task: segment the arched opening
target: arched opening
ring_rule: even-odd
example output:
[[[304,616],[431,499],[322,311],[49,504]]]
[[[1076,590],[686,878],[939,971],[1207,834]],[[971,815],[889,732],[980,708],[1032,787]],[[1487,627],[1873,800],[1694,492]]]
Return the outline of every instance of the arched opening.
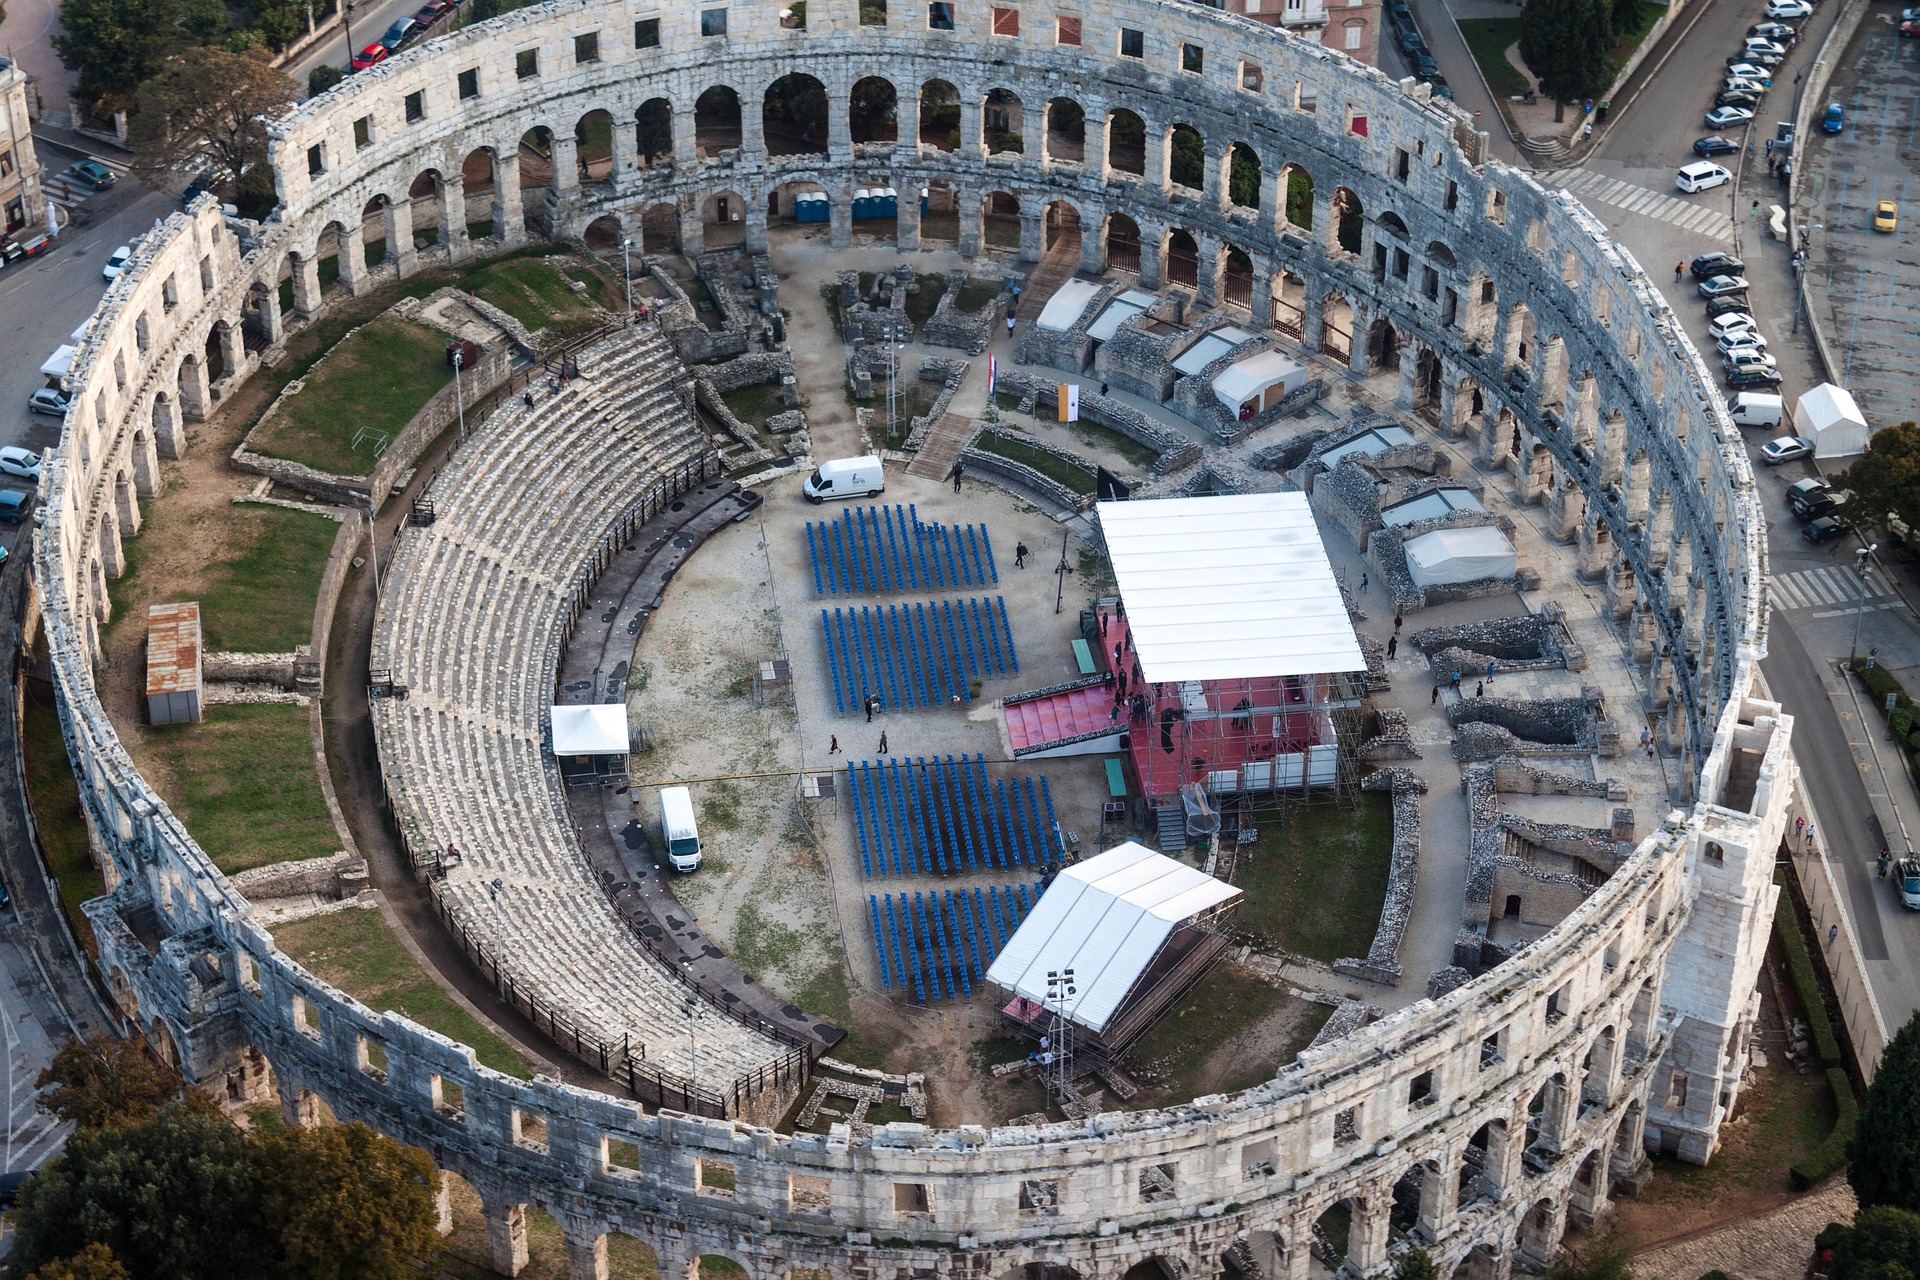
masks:
[[[1079,213],[1071,203],[1059,199],[1048,203],[1043,210],[1044,250],[1051,251],[1058,245],[1063,253],[1078,255],[1082,229]]]
[[[499,233],[495,223],[496,175],[494,151],[483,147],[468,153],[462,161],[461,180],[465,206],[466,229],[469,240],[485,238]]]
[[[1168,284],[1196,288],[1198,283],[1198,246],[1193,236],[1183,229],[1175,228],[1168,233],[1165,244],[1165,272],[1164,277]]]
[[[673,114],[670,102],[664,98],[653,98],[642,104],[635,115],[636,141],[636,153],[640,166],[644,168],[670,162],[673,154]]]
[[[960,110],[958,93],[954,85],[945,80],[936,79],[925,82],[920,90],[919,141],[921,145],[948,152],[957,151],[960,143]]]
[[[738,95],[730,86],[716,85],[705,90],[696,101],[694,114],[696,152],[703,159],[718,158],[742,147],[742,110]]]
[[[1153,1257],[1134,1264],[1123,1273],[1121,1280],[1178,1280],[1180,1268],[1163,1258]],[[1226,1261],[1231,1264],[1233,1258],[1229,1255]]]
[[[1143,119],[1132,111],[1124,108],[1113,111],[1108,118],[1107,141],[1107,165],[1113,171],[1140,176],[1145,174],[1145,147],[1146,131]]]
[[[1348,1259],[1351,1249],[1354,1220],[1363,1206],[1350,1199],[1344,1199],[1331,1206],[1316,1219],[1312,1229],[1311,1258],[1330,1271],[1338,1270]]]
[[[1306,296],[1306,286],[1303,278],[1290,270],[1282,270],[1274,279],[1271,291],[1271,327],[1297,340],[1303,339]]]
[[[1425,1204],[1424,1197],[1429,1187],[1438,1185],[1438,1169],[1431,1161],[1414,1164],[1396,1180],[1392,1191],[1388,1227],[1390,1236],[1396,1238],[1404,1237],[1419,1227],[1423,1214],[1431,1216],[1431,1207]]]
[[[585,185],[603,185],[611,182],[613,174],[613,120],[609,111],[596,109],[583,114],[575,123],[574,132],[578,181]]]
[[[590,250],[601,252],[618,248],[624,238],[618,219],[612,215],[603,215],[589,223],[582,233],[582,239]]]
[[[227,344],[228,322],[221,320],[211,326],[203,347],[205,373],[209,384],[216,383],[233,371],[227,367],[224,354]]]
[[[1526,1127],[1526,1146],[1539,1156],[1558,1155],[1566,1111],[1568,1087],[1565,1075],[1557,1073],[1541,1085],[1529,1102]]]
[[[1351,363],[1353,314],[1351,304],[1338,292],[1327,294],[1323,301],[1320,346],[1322,352],[1340,363]]]
[[[720,1254],[702,1254],[695,1258],[689,1269],[689,1280],[747,1280],[749,1272],[743,1265],[731,1258]]]
[[[1505,1121],[1495,1120],[1482,1125],[1473,1135],[1464,1151],[1458,1177],[1457,1204],[1462,1207],[1479,1198],[1497,1198],[1504,1183],[1505,1175],[1503,1165],[1506,1153],[1507,1129]]]
[[[731,246],[744,242],[745,201],[737,192],[723,191],[708,196],[702,205],[703,246],[708,249]]]
[[[538,233],[545,228],[545,193],[550,190],[553,182],[552,133],[546,126],[536,126],[524,133],[520,141],[518,170],[525,230]],[[530,191],[540,193],[532,198],[527,195]]]
[[[1022,100],[1015,92],[1002,88],[996,88],[988,91],[982,103],[982,141],[985,153],[989,156],[1004,154],[1024,154],[1024,117]]]
[[[1380,227],[1387,233],[1403,241],[1407,240],[1409,233],[1408,228],[1399,215],[1390,210],[1380,214],[1377,220]]]
[[[1358,196],[1348,188],[1342,186],[1335,189],[1331,202],[1333,229],[1333,243],[1330,248],[1344,253],[1357,255],[1361,252],[1364,224],[1364,208]]]
[[[763,98],[763,127],[767,156],[771,158],[801,155],[826,155],[828,146],[828,98],[824,85],[811,75],[790,72],[769,86]]]
[[[1197,192],[1204,188],[1206,155],[1204,138],[1197,129],[1184,123],[1173,125],[1169,133],[1167,177],[1170,183]]]
[[[922,240],[957,241],[959,222],[958,216],[959,206],[957,193],[951,184],[934,180],[921,190],[921,223],[920,232]]]
[[[1138,273],[1140,265],[1140,231],[1138,226],[1128,215],[1116,213],[1107,217],[1105,237],[1105,252],[1108,268]]]
[[[781,184],[768,194],[768,214],[770,222],[827,224],[830,220],[829,195],[821,184],[807,180],[797,180]]]
[[[1058,96],[1046,102],[1046,156],[1048,160],[1079,164],[1084,162],[1085,144],[1085,112],[1077,100]]]
[[[1018,249],[1020,242],[1020,202],[1014,195],[1003,191],[992,191],[983,198],[982,213],[982,234],[984,243],[991,246]]]
[[[895,143],[898,139],[898,114],[897,93],[891,81],[878,77],[867,77],[855,82],[850,95],[848,111],[851,140],[855,145],[875,143]]]
[[[428,169],[416,176],[408,191],[410,221],[413,244],[417,248],[430,247],[438,242],[440,224],[443,217],[443,183],[438,170]]]
[[[1257,210],[1261,203],[1262,171],[1258,153],[1249,145],[1243,142],[1236,142],[1231,145],[1228,155],[1228,200],[1233,207]]]
[[[368,267],[377,266],[388,258],[393,251],[393,247],[387,244],[387,213],[389,205],[388,197],[383,194],[372,197],[363,208],[359,241],[364,265]]]
[[[640,241],[643,253],[666,253],[679,251],[681,244],[680,211],[676,203],[662,202],[649,206],[642,215],[640,227],[641,232]]]
[[[1506,362],[1509,367],[1529,368],[1532,362],[1535,337],[1535,321],[1526,303],[1517,303],[1508,316]]]
[[[1223,300],[1229,304],[1250,308],[1253,295],[1253,264],[1248,254],[1235,246],[1228,246],[1223,255],[1222,270]]]
[[[1314,224],[1314,185],[1310,174],[1301,166],[1289,164],[1282,171],[1283,211],[1285,223],[1289,226],[1310,231]]]
[[[1522,1220],[1517,1241],[1519,1249],[1541,1263],[1550,1262],[1558,1251],[1559,1242],[1554,1204],[1543,1199],[1533,1205]]]
[[[160,391],[155,394],[150,413],[156,439],[170,436],[179,426],[173,401],[166,392]]]
[[[1368,331],[1367,348],[1371,368],[1375,372],[1390,372],[1399,368],[1400,335],[1391,322],[1384,318],[1377,318]]]
[[[1437,406],[1441,396],[1442,368],[1440,359],[1434,351],[1423,347],[1419,350],[1415,368],[1415,404],[1417,408],[1431,409]]]

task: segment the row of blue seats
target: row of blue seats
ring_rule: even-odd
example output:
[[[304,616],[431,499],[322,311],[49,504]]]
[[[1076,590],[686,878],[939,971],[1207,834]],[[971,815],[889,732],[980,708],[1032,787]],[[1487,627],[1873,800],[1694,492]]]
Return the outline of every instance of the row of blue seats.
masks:
[[[896,505],[848,508],[834,521],[808,521],[806,531],[816,591],[820,595],[985,586],[999,581],[989,534],[979,525],[952,526],[919,520],[916,507]]]
[[[1047,778],[1035,778],[988,779],[982,754],[970,757],[916,757],[847,763],[847,780],[864,874],[941,874],[1021,866],[1043,867],[1061,861],[1060,841]]]
[[[914,998],[921,1001],[972,995],[974,983],[984,982],[984,973],[1041,896],[1041,884],[920,892],[868,896],[883,987],[912,987]]]
[[[972,700],[971,682],[993,675],[1020,671],[1002,596],[990,601],[980,598],[893,605],[821,609],[821,619],[837,711],[843,714],[860,707],[868,695],[875,695],[894,708],[928,707]]]

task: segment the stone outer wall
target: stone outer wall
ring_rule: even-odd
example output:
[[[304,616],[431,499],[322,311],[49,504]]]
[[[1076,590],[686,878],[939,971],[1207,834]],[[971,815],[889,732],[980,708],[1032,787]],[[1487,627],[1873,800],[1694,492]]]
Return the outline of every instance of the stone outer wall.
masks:
[[[115,1000],[197,1080],[260,1101],[274,1079],[294,1120],[329,1107],[421,1146],[481,1191],[496,1265],[513,1270],[522,1204],[543,1204],[565,1228],[578,1277],[602,1275],[607,1229],[647,1239],[675,1275],[700,1253],[726,1253],[757,1280],[817,1266],[837,1274],[1002,1277],[1030,1262],[1112,1277],[1148,1260],[1199,1275],[1238,1241],[1270,1275],[1305,1276],[1312,1222],[1343,1201],[1355,1220],[1350,1268],[1374,1276],[1392,1266],[1388,1213],[1397,1183],[1420,1188],[1419,1229],[1442,1266],[1488,1280],[1553,1253],[1567,1220],[1604,1215],[1611,1179],[1638,1179],[1645,1145],[1704,1161],[1737,1094],[1774,894],[1771,869],[1794,779],[1790,718],[1751,693],[1766,640],[1764,528],[1743,449],[1703,363],[1640,268],[1576,202],[1486,159],[1484,135],[1425,91],[1230,14],[1167,0],[1119,0],[1086,20],[1081,47],[1053,46],[1050,4],[1024,5],[1018,42],[990,35],[985,9],[959,8],[955,33],[921,31],[920,11],[895,5],[887,28],[860,28],[854,0],[815,0],[804,32],[779,29],[774,9],[732,9],[730,35],[703,41],[692,9],[662,12],[660,49],[632,50],[630,11],[590,1],[525,8],[401,55],[300,106],[274,126],[280,208],[266,224],[228,223],[208,196],[163,221],[105,295],[66,382],[75,402],[43,469],[32,565],[63,725],[87,813],[121,880],[87,908]],[[1258,1088],[1169,1108],[1031,1128],[882,1126],[864,1143],[660,1114],[604,1093],[498,1075],[444,1036],[360,1005],[284,956],[126,755],[92,682],[109,592],[164,457],[188,447],[188,425],[256,366],[242,334],[273,341],[326,309],[317,265],[364,232],[400,249],[379,266],[340,254],[346,292],[524,241],[527,208],[550,235],[573,235],[603,216],[634,232],[647,208],[674,207],[684,251],[699,252],[707,197],[738,196],[750,254],[765,251],[765,196],[788,180],[819,181],[833,199],[832,241],[850,242],[849,194],[881,168],[901,190],[943,180],[960,192],[962,253],[980,249],[979,197],[1004,189],[1022,202],[1022,260],[1039,257],[1045,201],[1066,200],[1091,232],[1121,209],[1141,228],[1143,286],[1160,287],[1168,235],[1185,228],[1201,246],[1200,301],[1215,302],[1229,244],[1255,264],[1251,323],[1266,325],[1281,271],[1304,279],[1308,344],[1349,333],[1357,373],[1380,325],[1399,340],[1404,404],[1422,358],[1439,360],[1440,421],[1551,511],[1643,644],[1648,688],[1675,687],[1663,726],[1691,797],[1526,956],[1304,1054]],[[1087,107],[1091,162],[983,154],[979,101],[999,86],[1035,105],[1070,91]],[[656,96],[674,112],[672,161],[644,168],[619,143],[611,182],[576,182],[571,123],[601,106],[622,120]],[[767,157],[757,96],[803,55],[834,103],[826,157]],[[1188,122],[1206,138],[1205,191],[1174,191],[1157,146],[1139,179],[1102,164],[1108,113],[1125,108],[1145,117],[1151,137]],[[1312,229],[1224,205],[1228,141],[1257,149],[1266,175],[1299,163],[1314,180]],[[1439,298],[1373,274],[1331,240],[1330,199],[1343,186],[1365,206],[1365,240],[1399,242],[1440,276]],[[872,74],[900,83],[900,145],[853,148],[843,107],[854,80]],[[748,102],[742,148],[704,160],[693,151],[692,102],[712,83],[735,84]],[[961,150],[921,152],[915,86],[939,77],[961,88]],[[492,244],[468,239],[462,159],[485,147],[499,172]],[[554,130],[558,178],[547,190],[519,187],[516,139],[537,123]],[[1472,1137],[1488,1138],[1468,1203],[1452,1194]],[[701,1159],[733,1165],[734,1195],[702,1194]],[[1049,1184],[1053,1215],[1021,1211],[1027,1182]],[[1174,1199],[1147,1201],[1142,1179],[1173,1167]],[[411,249],[415,210],[443,230],[433,249]],[[1116,57],[1119,27],[1144,32],[1145,60]],[[1529,1159],[1520,1136],[1542,1090],[1549,1103]],[[547,1143],[519,1141],[516,1112],[547,1119]],[[594,31],[600,59],[575,66],[574,37]],[[163,935],[151,952],[125,922],[139,913]],[[918,244],[917,202],[905,201],[898,240]],[[1204,75],[1179,70],[1180,44],[1204,48]],[[426,170],[440,175],[433,202],[406,199]],[[1104,235],[1085,235],[1082,265],[1103,267]],[[515,56],[537,50],[542,74],[518,81]],[[479,98],[456,100],[457,74],[477,71]],[[294,317],[281,316],[276,285],[292,276]],[[634,1144],[637,1169],[613,1161],[608,1143]],[[1244,63],[1260,67],[1261,95],[1243,91]],[[1739,753],[1761,765],[1728,790]],[[377,1042],[386,1070],[361,1066]]]

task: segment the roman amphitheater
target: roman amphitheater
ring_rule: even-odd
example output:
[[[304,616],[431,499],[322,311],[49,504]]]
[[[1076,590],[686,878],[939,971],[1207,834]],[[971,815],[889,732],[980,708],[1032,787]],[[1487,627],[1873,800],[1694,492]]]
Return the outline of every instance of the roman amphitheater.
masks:
[[[109,990],[191,1077],[231,1099],[363,1120],[427,1152],[480,1193],[493,1268],[522,1267],[529,1205],[560,1223],[573,1276],[606,1276],[610,1234],[635,1237],[676,1277],[728,1259],[754,1280],[809,1276],[976,1276],[1383,1275],[1414,1244],[1476,1279],[1544,1268],[1564,1237],[1646,1176],[1649,1152],[1708,1162],[1745,1077],[1793,772],[1790,718],[1755,690],[1767,619],[1765,528],[1745,455],[1712,378],[1641,269],[1577,202],[1487,158],[1486,138],[1446,100],[1270,28],[1179,0],[815,1],[790,8],[552,0],[430,42],[297,107],[272,129],[279,207],[264,223],[233,218],[204,195],[145,238],[78,343],[61,446],[48,454],[33,545],[34,602],[87,819],[111,863],[107,894],[86,904]],[[985,405],[985,352],[1015,298],[1021,331],[997,350],[1004,396],[1028,401],[1078,377],[1089,416],[1154,447],[1149,497],[1309,489],[1365,653],[1371,757],[1394,794],[1394,882],[1373,953],[1334,968],[1369,993],[1251,1086],[1146,1108],[1109,1105],[988,1123],[783,1126],[840,1030],[742,975],[696,932],[661,942],[630,887],[596,852],[635,812],[622,795],[568,788],[543,734],[559,694],[625,669],[628,595],[672,615],[663,574],[756,515],[782,532],[759,583],[790,615],[791,676],[816,785],[868,776],[821,755],[828,732],[861,733],[859,686],[805,582],[798,473],[765,456],[762,482],[717,456],[686,385],[713,360],[792,371],[815,408],[839,409],[842,373],[883,393],[886,305],[865,279],[937,257],[997,292],[932,375],[961,389],[908,441],[813,425],[810,460],[889,448],[888,502],[997,523],[999,548],[972,551],[972,636],[992,653],[984,704],[1018,690],[999,660],[1044,686],[1069,643],[1049,570],[1061,531],[1032,488],[946,501],[946,465],[923,467],[946,423]],[[373,483],[304,486],[337,507],[413,483],[412,517],[386,546],[370,644],[374,732],[393,822],[476,969],[586,1075],[513,1078],[420,1022],[362,1004],[292,960],[138,767],[99,690],[111,595],[170,463],[285,340],[337,306],[429,269],[546,241],[632,258],[656,316],[612,325],[463,425],[435,476],[376,469]],[[1521,559],[1494,592],[1420,595],[1380,495],[1436,492],[1436,476],[1495,513],[1417,527],[1506,531]],[[1518,594],[1556,658],[1501,671],[1500,721],[1477,721],[1435,654],[1511,656],[1487,637]],[[1235,410],[1193,392],[1251,353],[1299,361],[1316,391]],[[854,985],[890,988],[880,904],[863,883],[837,917]],[[782,350],[822,343],[812,287],[777,289],[802,261],[834,263],[846,326],[822,372]],[[1038,833],[1099,822],[1100,787],[1023,793]],[[913,719],[891,689],[887,727],[916,754],[940,749],[918,726],[948,715],[965,751],[1001,752],[945,705]],[[1385,453],[1319,464],[1355,428],[1396,435]],[[1380,619],[1402,610],[1429,663],[1392,655]],[[663,260],[696,264],[713,319],[699,313]],[[850,811],[819,809],[854,876]],[[1008,527],[1044,548],[1022,579]],[[1139,314],[1092,332],[1115,298]],[[993,459],[966,451],[969,495]],[[1098,547],[1089,511],[1065,525]]]

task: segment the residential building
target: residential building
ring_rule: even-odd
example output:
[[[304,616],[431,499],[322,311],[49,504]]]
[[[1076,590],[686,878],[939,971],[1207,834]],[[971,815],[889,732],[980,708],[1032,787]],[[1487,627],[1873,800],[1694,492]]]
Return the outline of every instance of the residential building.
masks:
[[[33,143],[28,107],[29,82],[25,74],[9,59],[0,57],[0,222],[7,234],[28,226],[45,225],[45,209],[40,170]]]

